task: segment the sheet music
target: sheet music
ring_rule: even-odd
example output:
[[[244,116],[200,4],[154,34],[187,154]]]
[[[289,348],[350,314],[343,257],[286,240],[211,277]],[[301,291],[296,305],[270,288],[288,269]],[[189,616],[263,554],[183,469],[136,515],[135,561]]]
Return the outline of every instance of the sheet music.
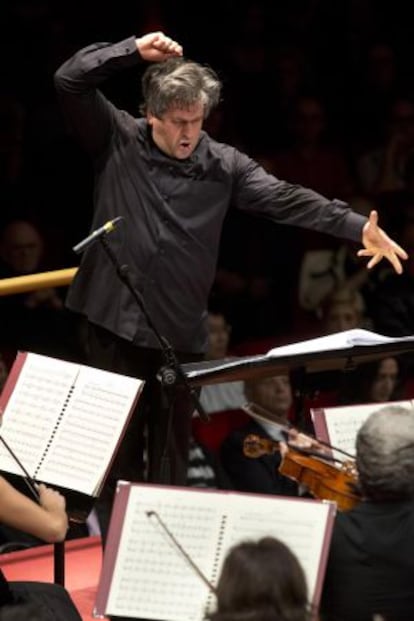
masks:
[[[232,498],[231,509],[231,514],[228,518],[226,532],[223,544],[225,550],[242,539],[256,539],[266,536],[273,536],[281,540],[290,547],[296,555],[304,570],[310,595],[314,595],[317,581],[321,553],[325,536],[326,520],[330,509],[329,504],[299,501],[291,499],[287,503],[285,498],[240,496]]]
[[[172,621],[194,621],[202,619],[202,603],[208,597],[208,588],[172,544],[167,535],[154,520],[146,515],[146,511],[156,511],[167,527],[207,578],[215,561],[216,547],[222,512],[216,503],[211,502],[210,493],[198,493],[196,505],[185,491],[175,490],[173,494],[160,488],[143,488],[132,486],[123,527],[106,613],[108,615],[139,617],[147,619],[166,619]]]
[[[83,366],[78,375],[69,400],[53,438],[48,452],[38,472],[38,480],[51,481],[56,485],[69,488],[91,495],[95,495],[103,474],[103,464],[108,464],[114,451],[137,390],[137,379]]]
[[[372,403],[368,404],[363,404],[326,408],[318,410],[311,410],[312,417],[316,433],[317,438],[328,442],[332,445],[349,453],[355,456],[356,450],[356,437],[359,429],[367,419],[373,412],[378,411],[384,407],[385,403]],[[412,401],[399,401],[392,404],[407,408],[412,408]],[[339,459],[343,459],[343,455],[339,451],[334,451],[333,455]],[[320,424],[319,418],[324,419],[326,425]],[[324,427],[327,431],[327,435],[321,431]],[[390,401],[386,405],[391,405]]]
[[[351,329],[313,339],[309,339],[304,341],[274,348],[267,353],[267,357],[272,357],[293,355],[311,353],[317,353],[323,351],[331,351],[351,348],[355,346],[365,346],[386,344],[404,342],[414,342],[414,336],[398,337],[389,337],[370,331],[362,329]]]
[[[121,526],[116,508],[113,513],[117,515],[117,523],[111,521],[107,547],[109,552],[105,559],[100,583],[110,587],[104,595],[99,587],[98,597],[105,615],[133,617],[165,621],[200,621],[204,619],[207,605],[214,608],[215,598],[154,518],[148,518],[146,511],[156,511],[168,529],[210,582],[215,585],[225,556],[230,546],[246,539],[257,539],[264,536],[275,536],[290,546],[303,566],[313,602],[319,597],[321,581],[329,543],[333,517],[336,509],[334,504],[310,500],[176,488],[131,484],[119,542],[116,538]],[[112,573],[108,580],[108,566]]]
[[[78,371],[78,365],[66,362],[62,365],[57,364],[49,358],[35,354],[28,355],[9,400],[3,418],[1,434],[23,464],[30,475],[34,477],[34,472],[46,445],[55,422],[57,418],[56,413],[62,410],[69,391]],[[2,444],[0,444],[0,469],[16,474],[21,475],[21,469]]]

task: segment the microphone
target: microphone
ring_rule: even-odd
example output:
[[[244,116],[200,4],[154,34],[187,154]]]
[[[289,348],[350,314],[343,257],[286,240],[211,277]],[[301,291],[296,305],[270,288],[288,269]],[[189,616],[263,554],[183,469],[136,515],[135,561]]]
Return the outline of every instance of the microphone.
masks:
[[[77,254],[79,254],[83,252],[96,241],[102,236],[107,234],[111,232],[115,229],[117,225],[123,219],[122,215],[107,222],[102,226],[94,231],[87,237],[73,247],[73,251]]]

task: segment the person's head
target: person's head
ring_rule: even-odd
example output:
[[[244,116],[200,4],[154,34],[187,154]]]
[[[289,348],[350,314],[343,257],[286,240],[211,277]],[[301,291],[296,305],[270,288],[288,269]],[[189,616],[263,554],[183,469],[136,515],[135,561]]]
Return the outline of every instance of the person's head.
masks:
[[[191,156],[198,143],[204,119],[208,117],[211,110],[219,103],[221,88],[221,83],[215,72],[210,68],[182,58],[172,58],[160,63],[155,63],[149,66],[144,74],[142,82],[142,89],[144,101],[140,111],[145,115],[152,130],[152,137],[158,148],[170,156],[179,159],[185,159]]]
[[[218,360],[228,356],[228,349],[231,331],[231,327],[227,322],[225,316],[219,312],[209,311],[207,320],[208,334],[208,347],[207,358],[213,360]]]
[[[326,129],[326,122],[325,109],[321,100],[316,97],[310,96],[300,96],[295,105],[293,121],[293,129],[298,143],[304,145],[313,145],[320,142]]]
[[[8,223],[0,234],[0,256],[3,262],[15,273],[19,275],[29,274],[35,272],[39,267],[43,258],[44,252],[44,241],[39,231],[30,221],[22,219],[17,219]]]
[[[251,402],[265,409],[270,414],[274,414],[276,418],[288,418],[289,413],[293,400],[293,394],[290,379],[288,375],[277,375],[279,376],[268,377],[251,380],[245,382],[245,395],[249,402]]]
[[[324,327],[324,332],[328,334],[356,328],[360,326],[363,318],[364,308],[364,303],[362,297],[358,291],[344,287],[336,290],[325,300],[322,311]]]
[[[226,556],[217,585],[217,610],[211,617],[213,621],[234,621],[251,619],[257,621],[305,621],[309,619],[307,586],[304,572],[297,558],[285,544],[273,537],[266,537],[256,541],[245,541],[234,546]]]
[[[367,396],[369,401],[382,403],[391,400],[393,397],[397,388],[400,374],[399,364],[396,358],[392,357],[388,357],[381,360],[375,364],[371,381],[368,386],[369,391]]]
[[[366,497],[373,500],[387,500],[412,498],[414,494],[414,408],[406,409],[402,407],[390,404],[371,414],[358,431],[356,442],[356,461],[361,489]]]

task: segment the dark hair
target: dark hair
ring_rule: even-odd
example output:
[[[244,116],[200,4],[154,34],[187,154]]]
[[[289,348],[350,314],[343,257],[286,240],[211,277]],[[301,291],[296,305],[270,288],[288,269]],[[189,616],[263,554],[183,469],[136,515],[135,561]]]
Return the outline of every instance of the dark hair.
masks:
[[[209,616],[210,621],[308,621],[310,617],[306,581],[304,572],[297,558],[285,544],[272,537],[265,537],[256,542],[246,541],[236,545],[229,552],[224,562],[216,590],[217,598],[217,610]]]
[[[142,90],[144,101],[140,108],[142,114],[149,112],[160,119],[171,106],[186,108],[200,101],[204,104],[204,119],[208,116],[211,110],[220,103],[221,83],[216,73],[211,68],[183,58],[171,58],[166,61],[150,65],[146,70],[142,79]]]
[[[390,355],[370,362],[359,365],[355,371],[344,375],[338,396],[338,404],[342,405],[367,402],[371,402],[371,392],[373,385],[377,378],[382,365],[385,360],[391,359],[395,360],[397,367],[397,379],[388,401],[396,401],[404,398],[405,376],[405,370],[403,361],[394,355]]]

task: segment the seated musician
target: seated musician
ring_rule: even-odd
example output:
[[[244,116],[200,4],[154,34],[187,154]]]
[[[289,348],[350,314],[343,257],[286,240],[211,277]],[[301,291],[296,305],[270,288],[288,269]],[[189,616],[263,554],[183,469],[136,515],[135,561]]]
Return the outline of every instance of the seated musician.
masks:
[[[412,621],[414,613],[414,409],[406,409],[390,404],[382,407],[371,415],[358,431],[356,445],[356,461],[363,500],[350,511],[337,513],[322,595],[321,621],[371,621],[377,617],[389,621]]]
[[[284,439],[280,426],[288,424],[288,418],[292,408],[293,394],[289,376],[285,375],[271,377],[255,379],[245,382],[245,392],[247,401],[255,405],[258,409],[248,409],[251,419],[246,425],[233,431],[224,441],[221,447],[220,454],[221,463],[229,478],[234,489],[240,491],[269,494],[296,496],[298,492],[297,484],[279,473],[281,458],[279,451],[253,458],[246,455],[244,449],[244,440],[251,434],[261,437],[278,441]]]
[[[68,519],[65,508],[65,499],[57,492],[41,484],[38,486],[39,503],[34,502],[10,485],[4,478],[0,476],[0,524],[5,524],[30,534],[47,542],[59,542],[64,540],[68,529]],[[81,617],[65,588],[57,584],[34,582],[8,582],[0,569],[0,619],[8,615],[12,618],[24,618],[31,619],[28,610],[36,609],[36,621],[81,621]]]

